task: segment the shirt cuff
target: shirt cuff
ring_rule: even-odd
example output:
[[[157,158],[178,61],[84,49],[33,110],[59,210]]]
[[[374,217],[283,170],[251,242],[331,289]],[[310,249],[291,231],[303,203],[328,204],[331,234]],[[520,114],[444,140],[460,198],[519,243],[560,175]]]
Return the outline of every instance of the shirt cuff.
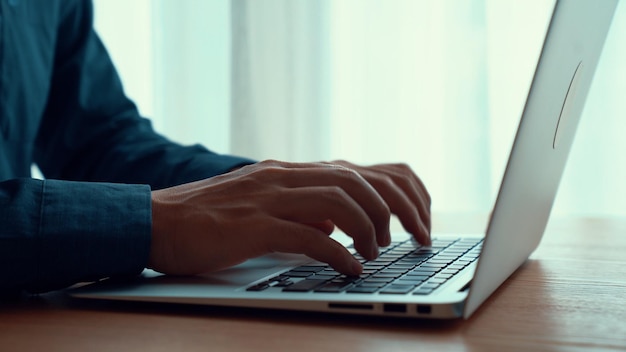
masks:
[[[35,285],[31,291],[44,291],[64,287],[80,281],[91,281],[107,277],[133,275],[140,273],[146,265],[149,257],[151,234],[151,192],[149,186],[105,183],[92,183],[45,180],[42,194],[39,232],[36,243],[36,261]]]

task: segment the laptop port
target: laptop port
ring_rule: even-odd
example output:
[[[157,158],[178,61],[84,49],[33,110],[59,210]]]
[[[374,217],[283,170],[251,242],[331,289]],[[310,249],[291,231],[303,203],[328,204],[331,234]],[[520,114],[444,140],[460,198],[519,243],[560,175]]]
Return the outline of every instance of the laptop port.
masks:
[[[432,310],[432,309],[430,305],[417,305],[417,313],[422,314],[430,314]]]
[[[384,312],[402,313],[406,313],[407,312],[407,308],[405,304],[384,304],[383,308]]]
[[[373,305],[369,304],[359,304],[339,303],[329,303],[328,307],[332,309],[344,309],[365,310],[373,310]]]

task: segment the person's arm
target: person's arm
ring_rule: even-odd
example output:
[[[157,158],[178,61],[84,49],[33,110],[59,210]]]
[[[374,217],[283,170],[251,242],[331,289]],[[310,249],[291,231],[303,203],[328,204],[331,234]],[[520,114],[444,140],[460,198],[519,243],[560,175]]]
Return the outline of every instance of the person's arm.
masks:
[[[140,117],[134,104],[125,95],[118,75],[105,49],[92,27],[92,6],[90,1],[75,0],[64,2],[64,10],[58,30],[54,69],[49,97],[36,145],[35,160],[46,177],[68,180],[118,182],[150,185],[153,189],[157,189],[210,177],[221,174],[239,166],[252,163],[249,159],[212,153],[200,145],[184,146],[173,143],[155,132],[148,120]]]

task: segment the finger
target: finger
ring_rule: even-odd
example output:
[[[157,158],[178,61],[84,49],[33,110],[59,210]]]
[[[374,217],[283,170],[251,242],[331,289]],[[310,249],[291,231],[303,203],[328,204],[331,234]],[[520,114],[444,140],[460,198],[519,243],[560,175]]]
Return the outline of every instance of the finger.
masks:
[[[419,242],[423,244],[430,244],[431,219],[430,208],[430,196],[419,179],[408,169],[397,171],[388,171],[391,178],[394,184],[401,189],[402,193],[406,195],[406,196],[414,206],[419,216],[420,221],[417,224],[417,232],[411,232],[418,237]]]
[[[338,187],[304,187],[285,189],[271,199],[272,203],[264,206],[271,215],[279,218],[305,224],[317,223],[329,220],[341,229],[354,240],[354,248],[366,258],[372,260],[378,256],[375,227],[367,213],[342,189]]]
[[[266,182],[278,183],[283,186],[294,189],[308,187],[337,187],[342,190],[354,200],[359,207],[363,209],[370,219],[374,226],[376,241],[383,244],[390,237],[389,230],[389,225],[391,213],[389,207],[380,195],[363,177],[353,170],[338,165],[314,164],[319,166],[308,168],[304,167],[298,168],[275,168],[267,171],[259,177],[266,178]]]
[[[428,215],[423,219],[429,231],[431,230],[430,208],[432,203],[431,197],[426,187],[420,178],[405,164],[397,164],[393,165],[390,165],[397,173],[401,177],[407,180],[407,182],[399,182],[400,186],[407,191],[407,193],[420,210],[420,214]],[[409,192],[409,190],[405,188],[405,185],[413,189],[414,192]]]
[[[401,223],[406,231],[415,235],[417,240],[423,244],[430,244],[428,232],[421,220],[418,209],[403,190],[389,176],[378,173],[373,173],[370,175],[363,175],[381,195],[390,207],[392,213],[396,214]]]
[[[308,225],[317,229],[328,235],[332,234],[333,233],[335,228],[335,224],[331,221],[330,220],[326,220],[324,221],[312,223],[306,223],[306,225]]]
[[[309,226],[284,220],[277,219],[280,225],[272,231],[272,236],[267,239],[268,251],[272,252],[293,253],[303,254],[318,261],[327,263],[340,273],[352,276],[360,275],[362,271],[362,266],[346,248],[323,232]]]

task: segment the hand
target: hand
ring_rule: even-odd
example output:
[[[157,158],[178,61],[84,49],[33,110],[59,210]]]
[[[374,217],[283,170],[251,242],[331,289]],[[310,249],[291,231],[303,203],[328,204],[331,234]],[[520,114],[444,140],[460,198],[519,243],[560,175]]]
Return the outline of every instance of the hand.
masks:
[[[232,266],[251,258],[274,252],[302,253],[314,259],[328,263],[340,272],[350,275],[358,275],[363,267],[344,247],[329,236],[336,225],[353,238],[355,249],[367,259],[376,259],[379,246],[386,246],[390,243],[389,224],[391,211],[395,212],[408,232],[413,233],[418,241],[427,244],[430,223],[429,210],[430,199],[419,179],[404,165],[387,165],[360,167],[342,161],[333,163],[290,163],[274,161],[265,161],[213,178],[152,192],[153,226],[151,250],[148,266],[154,270],[169,274],[188,275],[213,271]]]

